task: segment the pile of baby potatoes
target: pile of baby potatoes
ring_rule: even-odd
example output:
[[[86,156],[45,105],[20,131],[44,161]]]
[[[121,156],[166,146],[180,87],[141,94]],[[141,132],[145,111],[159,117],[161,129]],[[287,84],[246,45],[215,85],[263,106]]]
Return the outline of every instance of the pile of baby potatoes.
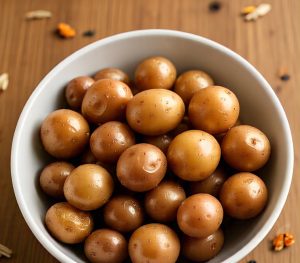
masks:
[[[262,212],[267,203],[268,192],[265,183],[253,172],[263,167],[270,157],[270,142],[264,133],[255,127],[241,124],[239,119],[240,105],[237,97],[228,87],[216,86],[210,75],[198,69],[189,70],[177,76],[175,65],[167,58],[158,56],[145,59],[137,65],[132,82],[123,70],[115,68],[102,69],[92,77],[80,76],[73,79],[66,85],[65,96],[69,109],[59,109],[49,114],[41,124],[40,135],[43,147],[55,160],[44,168],[40,175],[40,187],[55,203],[48,210],[45,216],[45,224],[51,235],[59,241],[68,244],[83,244],[85,256],[90,262],[105,263],[117,263],[129,260],[134,263],[175,263],[180,256],[189,261],[200,262],[208,260],[217,255],[223,246],[224,238],[222,221],[224,216],[241,220],[253,218]]]

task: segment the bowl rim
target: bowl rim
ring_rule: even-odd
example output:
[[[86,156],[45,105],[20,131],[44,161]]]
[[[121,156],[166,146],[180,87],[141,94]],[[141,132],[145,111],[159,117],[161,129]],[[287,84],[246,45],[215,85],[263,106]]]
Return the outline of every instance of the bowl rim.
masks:
[[[74,52],[55,66],[42,80],[37,86],[27,101],[20,116],[14,133],[11,154],[11,173],[13,188],[18,205],[27,224],[37,239],[49,253],[61,262],[76,263],[50,242],[47,237],[34,222],[34,220],[30,213],[29,206],[25,203],[22,192],[17,169],[18,154],[21,143],[20,144],[21,133],[28,117],[28,112],[49,80],[63,68],[85,53],[104,45],[120,40],[138,37],[157,36],[178,37],[207,45],[226,54],[244,66],[249,72],[253,74],[268,95],[273,101],[277,108],[280,120],[283,125],[284,133],[287,144],[287,157],[286,178],[279,196],[279,202],[276,204],[272,213],[263,226],[247,244],[241,249],[222,262],[229,263],[236,262],[243,258],[255,248],[269,232],[278,218],[282,210],[287,198],[292,180],[294,161],[294,152],[291,132],[287,118],[283,108],[275,93],[269,84],[259,72],[245,59],[230,49],[216,42],[204,37],[193,34],[175,30],[159,29],[145,29],[126,32],[107,37],[94,42]]]

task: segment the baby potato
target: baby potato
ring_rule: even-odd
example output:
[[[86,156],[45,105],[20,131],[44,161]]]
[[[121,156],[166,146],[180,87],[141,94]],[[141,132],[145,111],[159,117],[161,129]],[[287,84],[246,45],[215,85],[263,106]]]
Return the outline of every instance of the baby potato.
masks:
[[[40,132],[41,140],[45,150],[51,155],[59,159],[66,159],[74,157],[80,154],[84,149],[89,139],[89,132],[90,134],[89,126],[87,122],[82,116],[82,115],[74,111],[66,109],[59,109],[49,114],[46,118],[42,123]]]
[[[171,61],[164,57],[151,57],[146,59],[139,64],[135,71],[135,83],[138,89],[142,91],[142,90],[155,89],[171,89],[175,81],[176,77],[176,69]]]
[[[132,191],[141,192],[147,191],[152,189],[158,185],[165,175],[167,167],[167,161],[165,156],[163,152],[157,147],[153,145],[149,144],[141,143],[142,144],[137,144],[130,147],[122,153],[117,163],[117,176],[121,184]]]
[[[82,242],[91,232],[93,228],[93,221],[92,217],[90,213],[81,211],[75,208],[66,202],[60,202],[62,203],[57,203],[50,207],[47,212],[45,218],[45,223],[50,233],[58,240],[64,243],[71,244],[76,244]]]
[[[144,225],[139,228],[131,235],[128,246],[129,254],[132,263],[143,263],[147,262],[156,263],[175,263],[179,255],[180,249],[180,242],[176,234],[172,229],[165,225],[153,223],[151,224]]]
[[[220,192],[220,202],[221,202],[225,212],[230,216],[237,219],[248,219],[252,218],[256,216],[263,210],[266,205],[268,197],[268,192],[266,186],[262,180],[257,176],[251,173],[244,172],[242,173],[238,173],[228,178],[223,185]]]
[[[236,122],[238,118],[240,109],[238,100],[234,93],[228,89],[220,86],[210,86],[195,93],[191,99],[189,106],[188,113],[189,118],[193,126],[197,129],[205,131],[211,134],[219,134],[225,132],[231,128]]]
[[[129,87],[124,83],[116,80],[108,79],[102,79],[97,81],[89,88],[84,97],[81,110],[83,115],[88,121],[92,123],[99,124],[115,120],[122,120],[125,116],[126,105],[130,101],[133,96],[131,91]]]
[[[214,233],[220,226],[222,222],[223,218],[223,209],[221,203],[214,197],[211,195],[202,193],[200,194],[196,194],[189,197],[182,202],[178,209],[177,216],[177,221],[178,225],[182,232],[191,237],[202,238],[206,237]]]
[[[71,109],[77,110],[81,109],[82,101],[85,94],[87,90],[95,81],[91,78],[87,76],[80,76],[82,77],[77,77],[71,80],[68,84],[65,91],[65,95],[67,102]]]
[[[72,205],[77,208],[85,211],[94,210],[100,207],[106,203],[109,199],[113,191],[114,185],[113,180],[110,174],[102,167],[96,164],[85,164],[77,167],[71,173],[67,178],[64,185],[64,194],[68,202]]]
[[[95,80],[97,81],[101,79],[110,79],[120,81],[128,85],[129,85],[130,82],[129,77],[125,72],[117,68],[104,68],[96,73],[94,77]]]
[[[93,263],[122,263],[126,259],[128,255],[127,246],[127,242],[124,236],[118,232],[108,229],[99,229],[95,231],[85,240],[84,249],[85,254],[89,261]]]
[[[190,237],[185,235],[182,240],[181,245],[182,243],[182,253],[187,259],[192,261],[195,262],[201,262],[209,260],[216,256],[220,251],[223,246],[224,242],[224,236],[223,231],[219,228],[217,231],[210,235],[206,237],[202,238],[196,238]]]
[[[171,91],[163,89],[153,89],[149,90],[143,91],[134,96],[132,100],[128,103],[126,111],[126,115],[127,121],[130,127],[137,132],[142,134],[151,136],[162,135],[174,129],[181,121],[184,115],[185,109],[184,103],[180,97],[175,93]]]
[[[221,147],[222,151],[222,155],[225,161],[232,167],[240,171],[251,172],[257,170],[265,165],[269,159],[271,151],[270,143],[267,137],[263,132],[256,128],[248,125],[239,125],[229,130],[225,136],[222,141]]]
[[[115,121],[111,121],[102,125],[95,130],[92,134],[90,140],[90,147],[92,152],[97,159],[102,162],[107,163],[112,163],[116,162],[124,150],[135,144],[135,138],[134,134],[129,127],[125,124],[120,122]]]
[[[213,136],[203,131],[197,130],[190,130],[182,133],[175,137],[172,141],[168,149],[167,157],[168,161],[168,164],[173,172],[179,177],[184,180],[191,181],[197,181],[202,180],[210,176],[217,167],[219,163],[221,154],[220,146],[216,140]]]
[[[166,134],[162,135],[154,136],[147,136],[143,137],[143,142],[154,145],[157,147],[166,154],[169,146],[172,140],[172,137],[170,135]]]
[[[201,89],[214,85],[214,83],[211,77],[206,73],[200,70],[190,70],[183,73],[178,77],[176,81],[174,90],[183,100],[186,105],[188,105],[192,97],[195,93]]]
[[[40,175],[40,185],[43,191],[47,194],[55,198],[62,198],[64,197],[63,188],[65,181],[67,177],[75,167],[71,164],[66,162],[53,162],[46,166],[42,171]]]

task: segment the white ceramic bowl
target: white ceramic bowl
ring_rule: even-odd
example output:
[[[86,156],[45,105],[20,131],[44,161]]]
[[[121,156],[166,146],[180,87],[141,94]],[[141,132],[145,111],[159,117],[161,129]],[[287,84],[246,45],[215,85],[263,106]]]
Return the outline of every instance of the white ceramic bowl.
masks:
[[[81,49],[62,61],[42,80],[29,99],[20,116],[14,136],[12,149],[11,162],[12,178],[15,194],[22,213],[31,230],[43,246],[55,257],[62,262],[84,262],[84,257],[77,251],[54,240],[47,231],[44,224],[44,216],[49,204],[40,190],[38,184],[39,171],[47,163],[48,159],[41,146],[39,138],[39,128],[43,119],[51,112],[63,105],[63,93],[64,87],[69,80],[80,75],[90,75],[105,67],[119,67],[132,75],[134,69],[141,60],[152,55],[161,55],[170,58],[175,64],[179,72],[190,69],[202,69],[212,75],[216,83],[227,87],[234,91],[239,99],[241,107],[241,118],[243,122],[257,127],[266,133],[272,144],[272,154],[267,166],[259,173],[266,183],[269,190],[269,201],[267,207],[261,215],[255,219],[240,223],[236,222],[227,229],[225,244],[222,250],[210,263],[221,262],[237,262],[255,248],[271,229],[278,217],[285,203],[291,183],[293,168],[293,146],[291,134],[288,122],[281,104],[268,83],[256,69],[240,56],[223,46],[205,38],[182,32],[166,30],[143,30],[120,34],[96,42]]]

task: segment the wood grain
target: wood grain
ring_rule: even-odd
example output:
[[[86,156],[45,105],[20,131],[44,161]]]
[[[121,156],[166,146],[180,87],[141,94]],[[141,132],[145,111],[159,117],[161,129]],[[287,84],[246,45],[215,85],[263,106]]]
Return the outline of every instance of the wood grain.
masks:
[[[300,254],[300,242],[296,242],[294,246],[279,253],[270,252],[270,241],[278,232],[291,231],[298,239],[300,235],[300,214],[298,210],[300,197],[299,188],[300,181],[299,166],[300,136],[300,121],[299,117],[300,93],[298,87],[300,80],[300,68],[296,60],[300,58],[300,0],[268,0],[272,5],[271,13],[253,23],[245,23],[238,14],[244,5],[261,3],[256,0],[221,1],[222,7],[219,12],[212,13],[208,11],[209,0],[153,0],[149,1],[135,0],[73,0],[65,1],[43,0],[0,0],[0,72],[9,72],[10,82],[8,90],[0,94],[0,238],[0,242],[13,249],[15,255],[10,259],[1,258],[1,262],[57,262],[38,242],[30,231],[21,215],[16,203],[11,183],[9,162],[12,138],[18,117],[26,101],[38,83],[53,66],[73,52],[91,42],[116,33],[139,29],[154,28],[163,28],[180,30],[208,37],[232,49],[250,61],[268,80],[276,92],[286,111],[293,132],[295,152],[295,168],[293,184],[285,207],[279,219],[272,230],[260,245],[241,262],[254,259],[258,262],[299,262]],[[63,21],[69,23],[77,29],[78,33],[76,38],[69,40],[61,40],[52,33],[57,23]],[[24,19],[25,12],[36,9],[45,9],[53,12],[53,18],[44,20],[28,21]],[[286,82],[279,80],[277,72],[281,66],[286,66],[292,78]],[[82,32],[89,29],[96,29],[96,36],[89,38],[83,37]]]

